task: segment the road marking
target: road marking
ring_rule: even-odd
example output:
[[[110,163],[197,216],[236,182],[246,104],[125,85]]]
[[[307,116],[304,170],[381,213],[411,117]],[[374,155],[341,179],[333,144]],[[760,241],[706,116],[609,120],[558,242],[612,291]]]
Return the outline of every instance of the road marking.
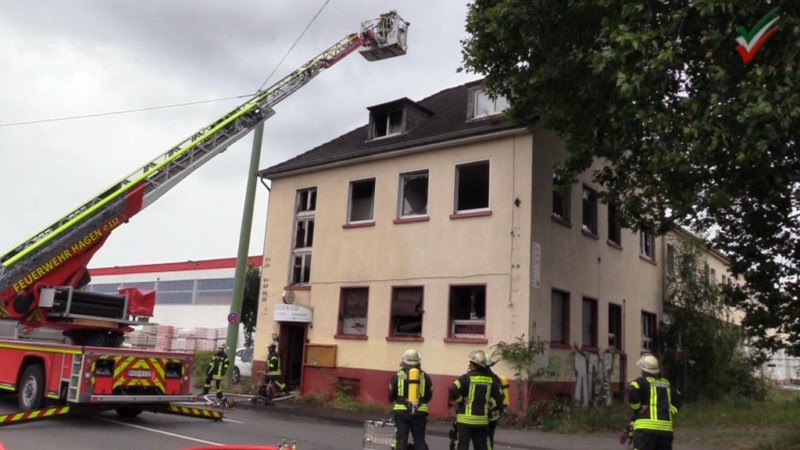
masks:
[[[143,430],[165,435],[179,438],[204,444],[216,446],[222,446],[226,444],[209,441],[204,440],[188,436],[147,427],[142,426],[134,424],[123,422],[105,417],[93,416],[97,419],[121,425]]]

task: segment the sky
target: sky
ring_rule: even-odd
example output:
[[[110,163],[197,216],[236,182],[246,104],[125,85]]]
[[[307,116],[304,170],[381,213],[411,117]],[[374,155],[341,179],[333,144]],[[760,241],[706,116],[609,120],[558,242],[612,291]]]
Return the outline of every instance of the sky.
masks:
[[[453,0],[217,0],[114,0],[67,2],[60,0],[0,0],[0,60],[4,62],[0,75],[0,232],[0,252],[5,253],[174,145],[245,101],[246,98],[209,102],[253,93],[263,85],[269,86],[360,27],[361,22],[393,9],[409,23],[408,55],[372,63],[354,53],[323,73],[275,107],[276,115],[266,121],[259,169],[264,169],[327,142],[368,122],[368,107],[404,97],[417,101],[444,89],[478,79],[478,74],[456,71],[461,64],[467,1]],[[89,268],[236,257],[238,250],[253,133],[210,161],[113,233],[89,264]],[[262,255],[268,207],[268,190],[258,182],[249,251],[250,255]],[[317,18],[297,41],[317,13]]]

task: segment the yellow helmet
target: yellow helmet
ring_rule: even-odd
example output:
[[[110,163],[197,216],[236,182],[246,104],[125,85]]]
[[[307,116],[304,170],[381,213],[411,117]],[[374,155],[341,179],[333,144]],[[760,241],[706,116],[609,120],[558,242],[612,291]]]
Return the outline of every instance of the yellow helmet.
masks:
[[[410,366],[419,366],[421,362],[421,358],[417,350],[413,349],[409,349],[404,352],[402,358],[401,363]]]
[[[659,362],[657,358],[651,354],[644,354],[636,364],[642,371],[651,374],[656,374],[660,373],[660,369]]]

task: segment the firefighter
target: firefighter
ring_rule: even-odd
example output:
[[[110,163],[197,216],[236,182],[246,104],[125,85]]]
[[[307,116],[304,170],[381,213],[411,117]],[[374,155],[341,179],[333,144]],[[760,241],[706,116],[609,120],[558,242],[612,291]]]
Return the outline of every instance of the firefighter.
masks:
[[[644,354],[636,364],[642,371],[641,376],[630,382],[627,393],[630,407],[633,411],[633,436],[634,448],[638,450],[671,450],[673,439],[673,418],[682,405],[682,399],[679,391],[671,387],[669,381],[662,376],[658,359],[650,354]]]
[[[492,409],[503,403],[503,396],[500,385],[494,381],[490,371],[486,366],[486,355],[481,349],[469,353],[469,366],[467,372],[454,381],[449,390],[450,403],[456,407],[456,449],[461,450],[469,450],[471,441],[474,450],[486,450],[491,448],[488,441],[489,414]]]
[[[489,417],[488,430],[487,428],[489,448],[493,448],[495,432],[499,421],[502,415],[506,413],[507,404],[506,403],[506,396],[504,390],[508,386],[503,386],[503,383],[500,378],[493,372],[492,367],[497,361],[493,362],[491,357],[489,354],[485,354],[486,358],[485,364],[488,372],[492,378],[494,383],[495,383],[501,387],[501,391],[504,399],[502,403],[496,404],[489,410]]]
[[[203,395],[207,395],[211,387],[212,380],[215,380],[216,394],[216,399],[221,400],[223,396],[221,385],[229,365],[229,360],[224,345],[220,345],[213,357],[209,365],[203,391]]]
[[[282,377],[280,356],[277,351],[277,345],[273,342],[268,346],[267,366],[267,370],[265,374],[265,383],[272,382],[278,392],[285,392],[286,386],[281,380],[281,375]]]
[[[405,351],[402,357],[399,369],[391,380],[389,388],[389,402],[393,404],[395,428],[395,444],[393,448],[397,450],[407,450],[409,433],[413,438],[415,450],[427,450],[427,445],[425,440],[428,412],[428,404],[432,397],[432,382],[430,376],[421,370],[421,357],[415,349],[410,349]]]

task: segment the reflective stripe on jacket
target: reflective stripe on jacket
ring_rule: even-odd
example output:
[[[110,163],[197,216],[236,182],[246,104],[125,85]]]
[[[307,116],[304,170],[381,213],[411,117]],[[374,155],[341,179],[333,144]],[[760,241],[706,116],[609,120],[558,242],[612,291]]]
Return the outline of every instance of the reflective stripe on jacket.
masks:
[[[662,377],[642,376],[633,381],[629,385],[629,400],[630,406],[635,412],[633,427],[634,431],[639,430],[671,433],[673,429],[673,418],[682,404],[679,391],[672,389],[668,380]]]
[[[210,362],[209,367],[207,373],[211,375],[215,379],[223,379],[226,373],[228,368],[229,362],[228,358],[226,354],[220,355],[216,353]]]
[[[467,425],[489,425],[489,411],[497,405],[502,403],[502,395],[499,384],[495,384],[490,373],[483,371],[470,371],[457,379],[450,388],[450,397],[457,405],[456,422]]]
[[[268,364],[266,375],[271,376],[281,376],[281,369],[280,358],[278,354],[272,354],[268,356],[267,366]]]
[[[407,411],[410,404],[408,397],[408,386],[409,380],[407,371],[403,369],[399,369],[390,383],[390,402],[394,402],[393,411]],[[429,376],[420,369],[419,388],[419,394],[418,405],[416,411],[423,413],[428,413],[429,409],[428,403],[432,395],[432,384]]]

